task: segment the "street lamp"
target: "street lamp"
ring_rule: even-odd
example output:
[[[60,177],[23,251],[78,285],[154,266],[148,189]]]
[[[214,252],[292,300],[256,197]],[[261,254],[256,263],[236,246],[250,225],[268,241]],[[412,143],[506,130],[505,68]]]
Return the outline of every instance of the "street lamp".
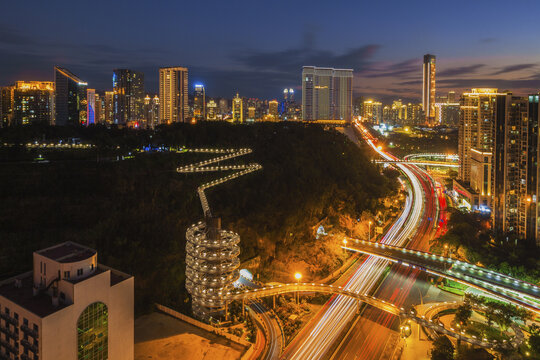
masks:
[[[371,241],[371,227],[372,221],[369,221],[368,226],[368,241]]]
[[[297,284],[298,287],[299,282],[302,277],[302,274],[298,272],[296,272],[294,276],[296,280]],[[299,302],[299,293],[297,288],[296,295],[297,305]]]

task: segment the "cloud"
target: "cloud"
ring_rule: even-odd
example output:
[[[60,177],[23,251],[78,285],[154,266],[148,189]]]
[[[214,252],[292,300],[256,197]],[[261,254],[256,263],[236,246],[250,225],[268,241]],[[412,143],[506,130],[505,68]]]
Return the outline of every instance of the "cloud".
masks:
[[[481,68],[485,67],[485,64],[473,64],[471,65],[451,68],[438,72],[437,76],[444,77],[456,76],[460,76],[468,74],[473,74],[478,72]]]
[[[503,90],[511,90],[523,92],[537,91],[540,87],[540,73],[534,76],[526,79],[495,79],[489,78],[469,79],[455,78],[438,80],[438,84],[445,88],[450,88],[463,89],[470,88],[491,87]]]
[[[498,75],[516,71],[534,68],[538,66],[538,64],[530,63],[527,63],[523,64],[519,64],[506,66],[499,70],[493,73],[492,75]]]
[[[498,40],[497,38],[489,37],[485,38],[483,38],[478,41],[481,43],[490,43],[497,42]]]
[[[399,77],[407,75],[416,74],[421,74],[421,63],[420,59],[415,58],[411,59],[397,63],[383,64],[373,64],[362,72],[361,71],[360,76],[365,77],[371,78],[384,77]]]
[[[28,37],[3,25],[0,24],[0,44],[9,45],[32,45],[36,42],[30,37]]]

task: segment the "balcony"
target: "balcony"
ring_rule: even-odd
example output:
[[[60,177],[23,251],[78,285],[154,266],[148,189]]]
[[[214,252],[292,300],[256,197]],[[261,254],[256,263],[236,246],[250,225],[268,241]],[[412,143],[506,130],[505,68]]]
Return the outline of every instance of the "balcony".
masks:
[[[0,318],[4,319],[5,321],[10,323],[14,325],[14,326],[18,326],[18,320],[17,320],[13,318],[7,314],[2,312],[1,314],[0,312]]]
[[[9,352],[17,356],[18,352],[19,354],[18,346],[18,342],[15,342],[15,346],[12,346],[9,342],[0,339],[0,345],[7,349],[8,351]]]
[[[23,339],[22,341],[21,339],[21,344],[24,348],[28,348],[30,350],[34,353],[36,353],[38,352],[38,348],[35,344],[31,344],[28,340]]]
[[[7,337],[11,337],[12,338],[16,341],[18,340],[18,334],[13,331],[10,330],[9,327],[1,327],[0,325],[0,333],[2,333],[6,334]]]

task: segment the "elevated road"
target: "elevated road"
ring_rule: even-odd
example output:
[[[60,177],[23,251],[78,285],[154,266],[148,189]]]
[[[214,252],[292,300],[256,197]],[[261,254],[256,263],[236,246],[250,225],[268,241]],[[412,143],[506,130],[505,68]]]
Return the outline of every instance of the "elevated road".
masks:
[[[494,347],[489,342],[476,339],[450,329],[445,328],[443,324],[434,322],[430,319],[418,316],[414,309],[408,309],[400,308],[393,304],[377,298],[366,293],[364,294],[346,289],[346,287],[312,283],[299,283],[297,284],[282,284],[247,290],[234,290],[221,297],[221,300],[229,301],[240,300],[244,302],[261,298],[296,292],[316,292],[336,294],[349,297],[357,300],[357,304],[363,302],[393,315],[399,316],[402,320],[409,319],[432,330],[470,343],[488,348]]]
[[[388,163],[392,164],[399,163],[404,163],[413,165],[426,166],[448,167],[459,168],[459,163],[453,162],[438,161],[424,160],[374,160],[375,163]]]
[[[348,250],[355,251],[385,259],[395,263],[414,268],[459,282],[485,292],[504,301],[509,301],[517,305],[540,314],[540,288],[535,285],[471,264],[425,252],[361,240],[351,240],[344,248]]]

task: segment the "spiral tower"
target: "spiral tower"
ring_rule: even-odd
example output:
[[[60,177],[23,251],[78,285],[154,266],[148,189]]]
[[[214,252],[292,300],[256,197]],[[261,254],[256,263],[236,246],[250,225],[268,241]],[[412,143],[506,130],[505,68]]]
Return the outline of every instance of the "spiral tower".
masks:
[[[254,163],[243,165],[228,165],[210,166],[215,163],[251,153],[251,149],[194,149],[187,152],[211,153],[220,155],[219,156],[197,163],[177,168],[178,173],[186,173],[220,171],[235,170],[232,174],[201,185],[197,189],[205,216],[205,220],[191,226],[186,230],[186,288],[192,297],[192,306],[193,314],[202,320],[221,317],[226,302],[219,299],[233,288],[233,283],[240,277],[238,269],[240,262],[238,256],[240,252],[239,244],[240,238],[237,233],[221,229],[221,218],[212,216],[205,190],[209,188],[239,177],[262,168],[260,164]]]

